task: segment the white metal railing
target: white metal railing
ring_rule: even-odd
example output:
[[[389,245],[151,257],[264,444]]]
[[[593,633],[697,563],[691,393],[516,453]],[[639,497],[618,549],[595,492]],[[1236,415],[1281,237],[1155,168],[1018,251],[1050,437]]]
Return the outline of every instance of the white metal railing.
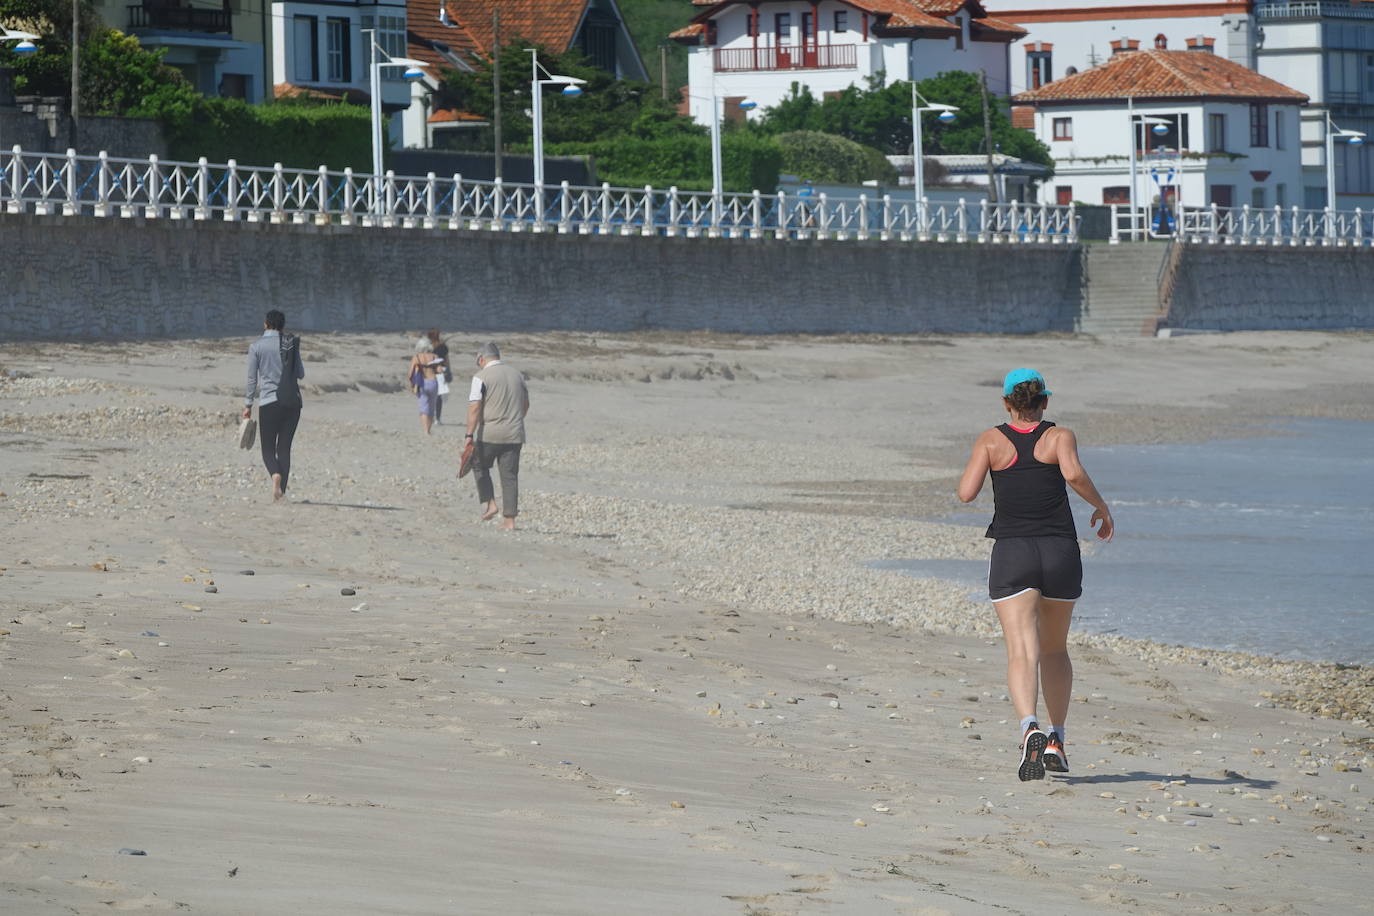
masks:
[[[1255,5],[1255,17],[1261,21],[1275,20],[1306,19],[1321,17],[1355,18],[1374,19],[1374,10],[1363,3],[1346,0],[1260,0]]]
[[[645,188],[583,187],[476,181],[461,176],[374,176],[344,171],[249,167],[239,165],[161,161],[155,156],[141,159],[24,152],[19,146],[0,152],[0,210],[21,213],[361,226],[755,239],[834,239],[1049,244],[1077,242],[1079,220],[1073,207],[1011,203],[965,202],[937,205],[884,195],[830,200],[825,194],[721,194]]]
[[[1252,246],[1311,246],[1374,247],[1374,211],[1356,210],[1306,210],[1295,207],[1254,208],[1247,206],[1237,208],[1205,207],[1184,207],[1171,231],[1159,232],[1146,222],[1144,211],[1132,212],[1128,206],[1112,205],[1112,243],[1141,238],[1146,236],[1175,238],[1181,242]]]

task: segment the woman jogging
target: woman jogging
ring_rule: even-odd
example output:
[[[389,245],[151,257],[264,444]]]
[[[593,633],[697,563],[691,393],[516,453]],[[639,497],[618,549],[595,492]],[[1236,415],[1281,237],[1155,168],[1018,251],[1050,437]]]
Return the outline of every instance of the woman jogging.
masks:
[[[1070,700],[1073,671],[1066,644],[1074,604],[1081,595],[1082,565],[1066,484],[1094,508],[1090,523],[1101,540],[1109,541],[1114,533],[1111,512],[1080,462],[1074,432],[1042,419],[1050,393],[1040,372],[1024,368],[1011,371],[1004,379],[1003,402],[1010,421],[980,434],[957,489],[963,503],[974,501],[990,472],[994,494],[994,516],[986,536],[995,540],[989,570],[989,594],[1000,619],[1007,648],[1009,693],[1020,722],[1022,755],[1017,774],[1022,781],[1044,778],[1046,771],[1068,773],[1064,727]],[[1038,687],[1043,690],[1051,732],[1042,731],[1036,713]]]

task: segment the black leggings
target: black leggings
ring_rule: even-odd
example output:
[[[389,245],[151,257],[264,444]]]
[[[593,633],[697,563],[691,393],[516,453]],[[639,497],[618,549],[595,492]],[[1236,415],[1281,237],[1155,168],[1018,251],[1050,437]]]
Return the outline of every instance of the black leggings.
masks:
[[[259,430],[263,462],[270,475],[281,474],[281,490],[286,491],[290,470],[292,441],[300,418],[301,406],[288,407],[276,402],[259,407]]]

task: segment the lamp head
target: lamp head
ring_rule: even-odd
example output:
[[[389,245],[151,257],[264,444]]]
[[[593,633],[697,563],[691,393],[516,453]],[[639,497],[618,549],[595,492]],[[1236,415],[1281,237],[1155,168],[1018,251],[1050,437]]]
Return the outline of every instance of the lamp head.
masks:
[[[1163,136],[1169,133],[1170,127],[1168,124],[1158,123],[1152,126],[1151,130],[1154,135],[1159,136]]]
[[[750,111],[757,108],[757,102],[751,98],[747,97],[739,101],[738,106],[741,110]]]
[[[32,40],[26,39],[19,42],[13,49],[16,54],[23,56],[28,56],[33,54],[38,50],[36,45]]]
[[[561,92],[566,97],[576,97],[581,95],[583,91],[579,86],[572,84],[564,86]]]
[[[1348,141],[1348,145],[1353,146],[1360,146],[1364,144],[1365,140],[1365,136],[1362,134],[1358,134],[1350,137]]]
[[[409,67],[404,71],[403,76],[407,81],[415,81],[421,79],[424,75],[424,71],[417,67]]]
[[[953,111],[947,110],[941,112],[937,117],[940,122],[949,123],[954,121],[956,117]]]

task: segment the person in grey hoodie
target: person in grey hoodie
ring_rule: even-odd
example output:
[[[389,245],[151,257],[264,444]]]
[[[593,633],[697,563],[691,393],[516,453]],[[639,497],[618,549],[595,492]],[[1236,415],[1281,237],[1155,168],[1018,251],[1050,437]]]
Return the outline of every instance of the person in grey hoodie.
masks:
[[[263,335],[252,343],[248,351],[245,399],[242,418],[249,419],[256,394],[259,411],[259,433],[263,462],[272,480],[274,501],[282,501],[287,487],[290,470],[292,441],[299,422],[302,402],[298,381],[304,377],[299,338],[284,331],[285,319],[283,312],[274,309],[265,314]]]

